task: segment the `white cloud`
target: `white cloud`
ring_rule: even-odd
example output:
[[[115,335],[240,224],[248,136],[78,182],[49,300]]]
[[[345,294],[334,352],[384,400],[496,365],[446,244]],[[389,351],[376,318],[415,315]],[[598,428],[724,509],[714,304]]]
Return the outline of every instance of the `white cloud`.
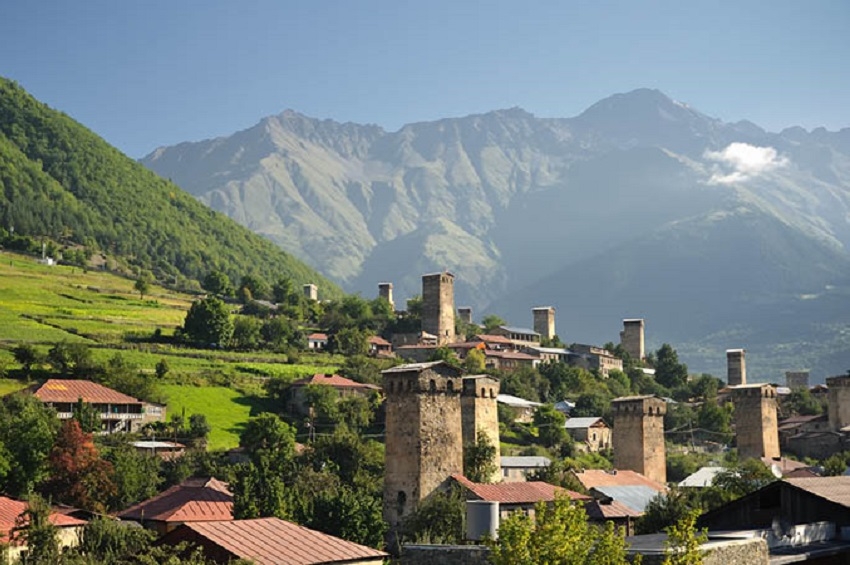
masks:
[[[721,151],[708,151],[704,152],[704,158],[717,163],[709,180],[709,184],[727,184],[742,182],[788,165],[789,161],[786,157],[782,156],[772,147],[760,147],[738,142],[729,145]]]

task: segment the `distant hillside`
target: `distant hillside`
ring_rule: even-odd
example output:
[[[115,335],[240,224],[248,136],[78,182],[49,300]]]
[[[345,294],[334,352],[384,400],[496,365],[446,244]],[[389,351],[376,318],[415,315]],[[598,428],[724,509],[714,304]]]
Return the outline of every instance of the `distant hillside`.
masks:
[[[850,325],[835,316],[850,309],[850,129],[834,132],[793,128],[772,134],[749,122],[725,123],[653,90],[642,89],[605,98],[574,118],[539,118],[517,108],[458,118],[410,124],[393,133],[372,126],[313,119],[288,110],[230,136],[158,149],[142,160],[145,165],[171,179],[204,202],[272,240],[352,290],[374,297],[378,281],[393,281],[398,303],[420,291],[420,274],[444,268],[456,273],[456,303],[474,307],[475,320],[492,311],[521,326],[531,325],[531,307],[550,304],[558,310],[557,329],[568,341],[616,342],[622,317],[646,316],[649,344],[673,343],[692,352],[692,368],[722,374],[726,347],[749,348],[751,376],[781,381],[781,367],[843,373],[850,365],[850,340],[838,338]]]
[[[339,288],[292,256],[223,215],[209,209],[175,185],[157,176],[120,152],[74,120],[36,100],[14,82],[0,78],[0,230],[14,229],[14,234],[48,238],[68,244],[85,245],[125,261],[130,265],[150,270],[161,279],[168,280],[180,275],[198,280],[215,267],[222,270],[237,282],[242,275],[254,273],[271,280],[286,275],[301,283],[316,282],[323,297],[339,296]]]

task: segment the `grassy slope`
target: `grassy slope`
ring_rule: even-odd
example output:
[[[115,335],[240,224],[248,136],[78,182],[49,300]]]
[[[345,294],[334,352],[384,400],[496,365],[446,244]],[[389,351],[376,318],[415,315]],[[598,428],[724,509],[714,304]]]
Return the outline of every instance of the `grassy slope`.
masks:
[[[263,377],[273,376],[292,379],[316,372],[335,372],[341,362],[340,358],[321,354],[303,355],[301,364],[287,364],[284,356],[266,352],[241,353],[186,349],[164,345],[128,342],[125,335],[150,336],[158,327],[166,336],[182,323],[193,296],[154,286],[143,301],[133,289],[133,281],[107,273],[62,266],[49,267],[38,263],[35,258],[0,251],[0,371],[18,369],[10,350],[22,342],[34,343],[43,353],[59,341],[81,341],[90,345],[95,359],[101,363],[117,353],[144,372],[152,375],[155,365],[164,358],[171,369],[162,387],[168,396],[169,414],[205,413],[212,427],[209,446],[213,449],[235,447],[238,443],[238,432],[250,416],[273,408],[262,390]],[[0,379],[0,396],[26,387],[27,383],[11,379]],[[239,386],[210,386],[210,383],[229,385]]]

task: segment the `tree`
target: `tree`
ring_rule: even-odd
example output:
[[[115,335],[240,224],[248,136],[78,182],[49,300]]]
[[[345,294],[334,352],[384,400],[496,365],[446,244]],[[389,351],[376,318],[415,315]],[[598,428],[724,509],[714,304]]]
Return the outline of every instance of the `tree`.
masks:
[[[733,500],[754,492],[777,480],[768,466],[756,459],[747,459],[737,465],[731,466],[716,475],[713,481],[713,486],[718,487],[725,493],[729,500]]]
[[[144,300],[144,295],[148,293],[150,289],[150,283],[147,278],[143,277],[139,277],[134,284],[134,289],[140,293],[140,300]]]
[[[158,361],[155,367],[155,374],[158,379],[162,379],[166,377],[169,372],[170,368],[165,358]]]
[[[448,490],[434,492],[419,504],[414,512],[406,517],[402,524],[401,535],[404,540],[414,543],[459,544],[465,540],[464,523],[465,503],[466,497],[464,491],[459,485],[453,484]]]
[[[15,526],[12,531],[12,540],[27,547],[26,563],[37,565],[49,565],[60,562],[60,552],[57,527],[50,522],[51,507],[46,501],[35,493],[29,497],[27,509],[15,519]]]
[[[238,465],[236,472],[236,479],[233,486],[233,519],[249,519],[263,517],[289,518],[289,513],[285,504],[284,482],[270,461],[268,454],[263,453],[255,457],[254,461]]]
[[[611,400],[609,396],[597,390],[596,392],[582,394],[576,401],[575,407],[571,412],[571,417],[603,417],[609,415],[611,408]]]
[[[202,281],[202,288],[215,295],[222,296],[232,296],[234,291],[233,286],[228,276],[220,271],[216,271],[214,270],[207,274]]]
[[[668,537],[665,543],[665,558],[662,565],[703,565],[703,552],[700,547],[709,539],[705,530],[697,532],[696,527],[696,521],[701,513],[697,510],[688,513],[673,525],[667,528]]]
[[[12,496],[18,497],[32,491],[35,485],[41,482],[48,474],[47,458],[53,445],[59,423],[53,411],[31,395],[13,394],[0,400],[0,441],[4,446],[8,455],[9,471],[2,486],[2,490]]]
[[[313,514],[308,526],[343,539],[372,547],[381,548],[388,525],[383,519],[382,501],[380,496],[376,496],[364,489],[342,485],[334,491],[323,490],[313,501]]]
[[[71,343],[63,341],[55,345],[49,351],[47,355],[47,360],[53,368],[61,373],[65,376],[76,377],[90,376],[97,368],[88,345],[75,342]]]
[[[206,346],[226,347],[229,343],[233,332],[233,325],[230,314],[226,305],[222,300],[216,297],[207,297],[207,298],[194,302],[190,308],[184,321],[183,332],[191,341]]]
[[[109,507],[115,509],[123,509],[157,494],[161,482],[160,471],[162,461],[158,456],[141,453],[130,445],[124,443],[110,449],[104,454],[104,459],[112,465],[112,480],[115,487],[114,495],[109,500]]]
[[[687,384],[688,371],[687,365],[679,362],[677,351],[665,342],[656,353],[655,370],[655,378],[658,383],[668,388],[673,388]]]
[[[485,370],[486,358],[484,352],[479,349],[475,348],[470,350],[469,350],[463,362],[463,366],[465,371],[470,374],[480,374]]]
[[[489,314],[482,318],[482,324],[484,328],[485,333],[489,334],[490,333],[497,328],[506,324],[505,320],[498,316],[493,314]]]
[[[264,413],[258,416],[250,418],[243,431],[240,435],[240,446],[244,448],[247,455],[258,465],[265,459],[276,471],[281,472],[291,463],[295,450],[295,433],[292,427],[277,416],[269,413]]]
[[[44,358],[35,347],[28,343],[24,343],[17,346],[13,349],[13,354],[15,361],[21,364],[24,371],[28,375],[32,370],[34,365],[38,365],[43,362]]]
[[[550,447],[554,447],[563,442],[566,438],[567,434],[564,426],[566,422],[566,417],[551,405],[544,405],[537,408],[533,417],[533,423],[538,429],[538,436],[543,445]]]
[[[532,563],[545,563],[563,565],[625,565],[629,563],[626,556],[627,545],[622,529],[617,530],[612,522],[607,522],[604,528],[599,528],[589,523],[584,508],[567,498],[559,495],[553,504],[540,503],[536,505],[533,519],[524,513],[515,512],[502,521],[498,531],[498,539],[486,541],[491,548],[490,560],[495,565],[522,565]]]
[[[470,480],[477,483],[491,483],[498,469],[495,462],[497,452],[497,448],[491,441],[486,432],[477,430],[475,444],[464,447],[464,475]]]
[[[334,335],[335,350],[347,356],[364,355],[369,352],[369,339],[370,335],[368,331],[352,327],[341,329]]]
[[[230,344],[234,349],[246,351],[257,349],[260,343],[262,324],[258,319],[248,316],[236,316],[233,326],[233,332]]]
[[[72,416],[79,424],[84,433],[92,433],[101,430],[101,425],[100,416],[92,405],[84,402],[80,397],[73,408]]]

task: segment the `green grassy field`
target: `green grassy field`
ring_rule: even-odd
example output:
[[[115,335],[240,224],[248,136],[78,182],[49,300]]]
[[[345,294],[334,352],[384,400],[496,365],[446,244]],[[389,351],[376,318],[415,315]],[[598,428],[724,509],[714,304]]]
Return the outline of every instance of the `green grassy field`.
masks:
[[[234,352],[193,349],[146,340],[157,331],[168,337],[181,325],[195,296],[153,285],[143,300],[133,288],[134,281],[102,271],[85,271],[78,267],[41,265],[32,257],[0,252],[0,376],[20,368],[10,352],[19,343],[31,343],[43,354],[58,342],[82,342],[89,345],[95,362],[104,363],[116,354],[143,373],[153,375],[156,364],[165,359],[169,370],[162,387],[168,398],[169,414],[205,413],[212,427],[209,449],[229,448],[238,444],[238,432],[250,416],[271,408],[262,388],[264,380],[271,377],[293,380],[315,373],[332,373],[338,370],[344,358],[325,354],[303,353],[296,363],[290,363],[286,355],[269,352]],[[24,388],[28,384],[12,379],[0,379],[0,396]]]

